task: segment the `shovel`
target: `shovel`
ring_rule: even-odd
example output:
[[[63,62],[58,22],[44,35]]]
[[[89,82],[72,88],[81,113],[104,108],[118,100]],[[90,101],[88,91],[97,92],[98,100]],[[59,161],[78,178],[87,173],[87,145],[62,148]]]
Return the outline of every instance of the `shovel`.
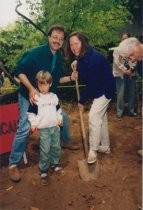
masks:
[[[82,111],[79,108],[80,119],[82,134],[83,142],[82,140],[83,146],[83,147],[85,155],[85,159],[81,160],[78,160],[78,164],[79,172],[81,179],[84,181],[96,180],[99,176],[99,165],[97,160],[94,164],[89,164],[87,163],[88,149],[88,142],[86,137],[85,128],[84,124]],[[78,81],[76,79],[76,86],[77,98],[79,102],[80,97]]]

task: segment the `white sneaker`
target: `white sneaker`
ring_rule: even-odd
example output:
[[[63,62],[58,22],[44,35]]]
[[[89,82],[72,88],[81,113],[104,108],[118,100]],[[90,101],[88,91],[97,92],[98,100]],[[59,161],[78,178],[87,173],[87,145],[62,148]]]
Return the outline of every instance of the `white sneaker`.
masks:
[[[106,147],[100,146],[99,145],[98,152],[108,154],[110,154],[110,147]]]
[[[63,167],[56,166],[54,169],[55,172],[57,172],[63,169],[61,168]]]
[[[50,168],[54,171],[56,172],[62,170],[62,167],[58,166],[60,165],[58,164],[54,165],[51,165]]]
[[[88,164],[92,164],[96,162],[97,160],[97,152],[92,150],[89,150],[88,159],[87,157],[87,162]]]
[[[141,149],[142,150],[138,150],[137,153],[139,156],[143,157],[143,150]]]

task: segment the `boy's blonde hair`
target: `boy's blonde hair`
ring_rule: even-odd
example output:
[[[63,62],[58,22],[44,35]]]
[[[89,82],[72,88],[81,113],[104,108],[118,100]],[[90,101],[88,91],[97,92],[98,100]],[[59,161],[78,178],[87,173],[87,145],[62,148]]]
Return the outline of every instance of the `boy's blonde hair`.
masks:
[[[52,78],[51,74],[47,71],[42,70],[38,72],[36,76],[36,85],[38,83],[43,84],[48,83],[46,84],[51,84],[52,82]]]

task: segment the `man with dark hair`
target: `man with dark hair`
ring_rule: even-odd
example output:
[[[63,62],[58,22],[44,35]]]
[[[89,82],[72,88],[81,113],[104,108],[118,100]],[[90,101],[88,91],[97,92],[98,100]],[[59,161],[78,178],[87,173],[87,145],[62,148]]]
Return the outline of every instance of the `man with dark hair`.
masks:
[[[30,125],[27,118],[27,113],[30,103],[33,104],[35,103],[35,95],[38,95],[38,91],[35,88],[35,77],[37,73],[40,69],[45,70],[49,69],[47,70],[51,73],[53,80],[51,91],[56,94],[57,87],[59,83],[64,83],[76,80],[76,77],[74,73],[72,73],[71,76],[64,76],[64,69],[63,64],[64,64],[60,49],[62,47],[65,37],[65,30],[63,26],[59,25],[53,25],[49,31],[48,36],[48,44],[47,44],[31,49],[24,54],[17,64],[15,71],[15,76],[19,78],[20,82],[19,94],[18,95],[19,111],[20,115],[18,128],[14,139],[9,160],[9,178],[14,182],[20,181],[21,177],[20,172],[18,168],[18,165],[22,158],[27,144],[29,135]],[[61,135],[61,140],[63,140],[65,148],[74,149],[78,149],[78,145],[73,145],[69,146],[70,136],[69,138],[68,122],[68,118],[65,112],[63,112],[63,127]]]

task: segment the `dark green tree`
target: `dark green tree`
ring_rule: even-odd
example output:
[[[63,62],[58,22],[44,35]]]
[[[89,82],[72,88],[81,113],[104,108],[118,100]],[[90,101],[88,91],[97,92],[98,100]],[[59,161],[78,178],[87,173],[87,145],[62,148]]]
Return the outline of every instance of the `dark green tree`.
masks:
[[[103,0],[69,0],[71,1],[63,0],[41,0],[41,2],[38,0],[27,0],[27,7],[31,16],[30,17],[38,27],[47,32],[49,28],[52,24],[63,24],[69,33],[72,31],[77,30],[83,31],[89,38],[91,42],[95,47],[106,55],[109,47],[116,46],[120,40],[119,33],[120,29],[123,28],[126,23],[132,23],[134,20],[135,14],[137,15],[136,9],[139,9],[140,3],[138,3],[142,0],[134,1],[136,0],[123,0],[125,1],[117,0],[109,0],[111,1]],[[12,73],[17,61],[26,50],[30,48],[41,44],[46,42],[47,38],[38,30],[26,20],[22,18],[18,18],[20,19],[14,24],[5,29],[0,29],[0,59],[11,73]]]

